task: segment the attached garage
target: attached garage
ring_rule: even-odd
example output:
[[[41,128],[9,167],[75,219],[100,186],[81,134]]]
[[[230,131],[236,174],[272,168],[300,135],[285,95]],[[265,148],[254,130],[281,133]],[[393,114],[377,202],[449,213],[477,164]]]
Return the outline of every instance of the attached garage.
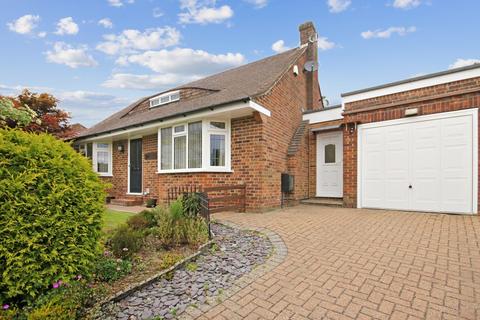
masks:
[[[438,113],[429,115],[364,124],[358,126],[357,207],[362,208],[374,208],[430,212],[461,213],[477,213],[478,165],[478,108],[458,111]]]

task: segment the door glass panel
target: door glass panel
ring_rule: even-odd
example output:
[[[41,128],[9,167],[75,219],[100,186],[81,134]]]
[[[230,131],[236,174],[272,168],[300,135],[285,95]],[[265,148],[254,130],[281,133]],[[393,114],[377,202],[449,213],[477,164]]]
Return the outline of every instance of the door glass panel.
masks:
[[[327,144],[329,145],[325,145],[325,151],[324,149],[325,159],[325,164],[335,163],[336,162],[335,155],[335,144]]]

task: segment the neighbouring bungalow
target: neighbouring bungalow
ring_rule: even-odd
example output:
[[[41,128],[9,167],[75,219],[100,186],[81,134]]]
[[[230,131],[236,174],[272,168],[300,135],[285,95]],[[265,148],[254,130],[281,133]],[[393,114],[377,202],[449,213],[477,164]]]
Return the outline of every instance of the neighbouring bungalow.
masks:
[[[480,65],[469,66],[343,94],[341,106],[327,107],[323,105],[317,70],[317,34],[312,22],[300,25],[300,47],[141,99],[78,135],[75,145],[92,160],[94,170],[113,187],[108,191],[117,203],[136,204],[150,198],[167,201],[169,187],[193,185],[205,188],[229,185],[245,185],[247,211],[259,211],[301,201],[351,207],[458,213],[478,213],[478,108],[480,104]]]

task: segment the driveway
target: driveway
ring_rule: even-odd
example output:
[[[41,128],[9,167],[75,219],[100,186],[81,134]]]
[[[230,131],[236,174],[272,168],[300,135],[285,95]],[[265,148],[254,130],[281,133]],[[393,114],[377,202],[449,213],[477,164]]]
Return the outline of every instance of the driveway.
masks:
[[[305,206],[296,207],[260,214],[248,214],[232,213],[217,214],[215,218],[229,221],[245,227],[265,227],[281,236],[288,250],[288,254],[282,263],[203,315],[201,319],[349,319],[480,319],[480,218],[476,216],[463,216],[336,208]]]

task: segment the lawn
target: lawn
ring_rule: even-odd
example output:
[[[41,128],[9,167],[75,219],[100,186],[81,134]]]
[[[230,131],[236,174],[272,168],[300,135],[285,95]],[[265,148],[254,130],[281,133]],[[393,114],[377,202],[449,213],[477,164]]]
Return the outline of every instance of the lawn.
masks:
[[[134,213],[118,211],[107,209],[105,214],[104,219],[103,231],[107,233],[112,230],[119,225],[126,222]]]

